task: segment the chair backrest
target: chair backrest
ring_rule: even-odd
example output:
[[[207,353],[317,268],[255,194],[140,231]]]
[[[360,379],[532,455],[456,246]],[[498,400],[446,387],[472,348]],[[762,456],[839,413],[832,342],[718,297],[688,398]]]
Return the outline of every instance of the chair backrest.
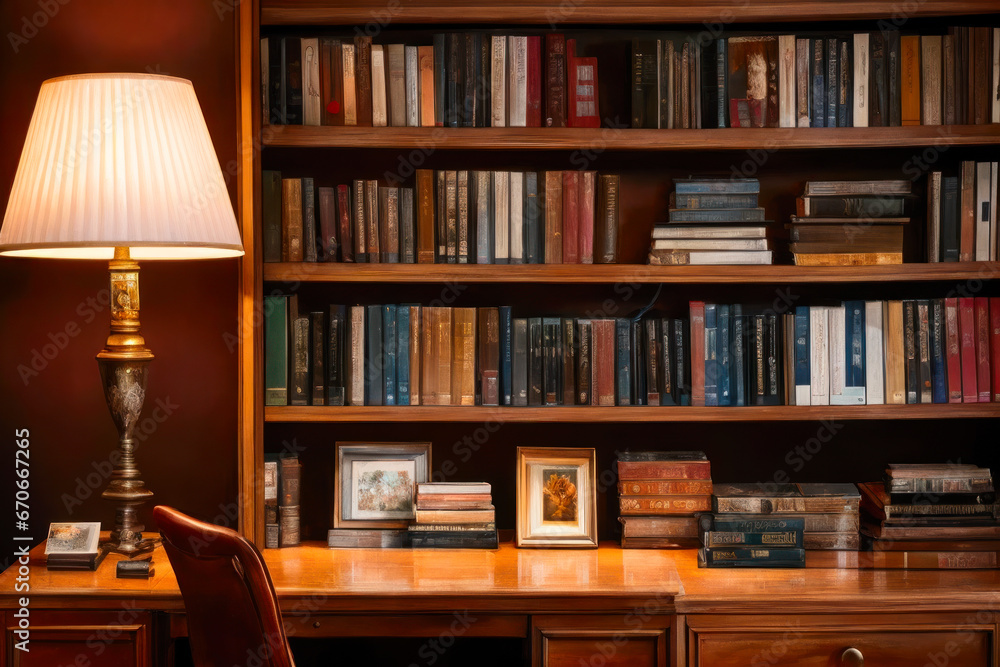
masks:
[[[259,665],[263,667],[294,667],[272,582],[261,554],[253,544],[232,530],[199,521],[167,506],[156,506],[153,513],[163,539],[163,545],[178,582],[184,600],[191,649],[195,664],[201,667],[231,667],[235,665]]]

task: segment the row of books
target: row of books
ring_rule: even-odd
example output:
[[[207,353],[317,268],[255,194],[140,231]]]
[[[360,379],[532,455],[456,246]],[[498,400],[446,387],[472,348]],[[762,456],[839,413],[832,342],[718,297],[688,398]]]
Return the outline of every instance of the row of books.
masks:
[[[837,34],[740,36],[707,40],[691,35],[665,35],[661,38],[635,38],[632,43],[632,127],[644,128],[761,127],[849,127],[1000,123],[1000,99],[995,94],[1000,67],[996,57],[1000,35],[1000,27],[953,28],[943,35],[902,35],[896,30]]]
[[[358,34],[352,38],[277,36],[261,39],[261,69],[263,117],[273,124],[295,125],[498,127],[599,127],[597,58],[575,56],[575,41],[558,32],[543,36],[505,35],[466,32],[434,34],[430,45],[374,44],[370,36]]]
[[[301,538],[301,515],[300,511],[301,491],[301,464],[296,455],[272,456],[268,455],[264,463],[264,502],[265,524],[265,548],[277,548],[299,545]]]
[[[847,301],[837,306],[800,306],[780,317],[769,315],[744,316],[742,306],[691,302],[692,341],[692,404],[697,405],[842,405],[980,402],[998,401],[1000,382],[1000,300],[976,297],[894,301]],[[749,357],[763,346],[766,354]]]
[[[997,261],[1000,244],[997,221],[998,211],[998,181],[1000,177],[1000,162],[962,161],[957,175],[936,171],[930,173],[928,179],[927,228],[927,262]]]
[[[415,187],[381,186],[377,180],[359,180],[333,187],[316,187],[313,178],[282,178],[281,171],[262,172],[263,258],[265,262],[465,263],[490,264],[617,263],[620,177],[588,171],[521,172],[417,169]]]

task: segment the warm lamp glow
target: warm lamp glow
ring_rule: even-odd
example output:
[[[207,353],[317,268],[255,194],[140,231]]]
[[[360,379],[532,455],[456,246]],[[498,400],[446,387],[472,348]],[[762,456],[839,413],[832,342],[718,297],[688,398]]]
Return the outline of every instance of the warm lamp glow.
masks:
[[[132,259],[186,259],[239,256],[243,254],[239,231],[221,169],[191,82],[180,78],[145,74],[95,74],[52,78],[41,85],[0,233],[0,255],[110,260],[116,247],[129,248]]]

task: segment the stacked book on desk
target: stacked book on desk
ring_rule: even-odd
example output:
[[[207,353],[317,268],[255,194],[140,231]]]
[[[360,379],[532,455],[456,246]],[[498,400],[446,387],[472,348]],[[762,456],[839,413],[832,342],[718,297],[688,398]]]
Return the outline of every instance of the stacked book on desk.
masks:
[[[825,266],[884,264],[902,264],[904,225],[909,222],[908,212],[911,196],[911,180],[873,180],[868,181],[810,181],[805,184],[803,196],[797,199],[796,214],[791,219],[789,248],[797,265]]]
[[[887,467],[886,481],[858,484],[861,491],[862,529],[866,546],[871,552],[863,555],[875,567],[921,569],[968,569],[997,567],[997,553],[1000,549],[1000,507],[997,503],[990,470],[969,464],[898,464]]]
[[[301,464],[296,455],[286,456],[269,455],[265,457],[264,472],[265,548],[275,548],[299,545],[301,539],[300,532]]]
[[[758,206],[759,181],[755,179],[702,178],[698,179],[675,179],[675,191],[671,196],[669,223],[654,225],[649,262],[654,265],[772,264],[772,253],[769,249],[764,222],[764,209]]]
[[[45,543],[45,550],[46,569],[51,570],[96,570],[107,552],[99,548],[100,534],[100,522],[70,523],[51,523]]]
[[[408,527],[409,546],[428,548],[469,548],[498,549],[498,539],[490,484],[485,482],[426,482],[417,484],[415,523]]]
[[[709,461],[702,451],[675,451],[671,452],[623,452],[618,455],[618,484],[623,548],[658,548],[693,547],[698,545],[698,526],[697,513],[711,509],[712,486]]]
[[[803,546],[805,521],[803,517],[789,517],[747,514],[735,514],[731,515],[706,513],[699,516],[699,527],[702,547],[698,552],[699,567],[805,567],[805,552]]]
[[[801,483],[797,484],[734,484],[716,485],[713,497],[714,522],[709,527],[713,532],[785,532],[797,530],[798,521],[781,526],[764,522],[756,531],[738,530],[741,521],[760,521],[764,518],[789,519],[802,519],[802,538],[800,547],[785,545],[775,547],[751,546],[756,537],[747,537],[741,546],[705,546],[700,556],[706,566],[735,567],[804,567],[807,563],[807,551],[846,551],[859,549],[859,516],[860,496],[854,484],[837,484]],[[825,558],[832,565],[840,564],[837,556]],[[712,552],[718,548],[725,549],[725,554]],[[820,555],[812,560],[824,560]]]

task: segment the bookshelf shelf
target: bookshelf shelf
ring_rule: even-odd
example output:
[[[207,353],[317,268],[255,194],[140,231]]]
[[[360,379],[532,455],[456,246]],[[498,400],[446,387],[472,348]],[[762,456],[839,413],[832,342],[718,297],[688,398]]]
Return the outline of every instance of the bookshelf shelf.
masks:
[[[591,406],[503,407],[468,406],[270,406],[265,408],[264,419],[270,423],[452,422],[561,423],[680,422],[720,422],[767,421],[963,419],[1000,418],[1000,403],[973,404],[874,405],[864,406],[756,406],[752,407],[624,406],[595,407]]]
[[[425,282],[586,284],[615,283],[661,283],[696,284],[719,283],[771,284],[830,282],[850,283],[912,281],[947,281],[986,280],[1000,276],[1000,262],[968,262],[842,267],[763,266],[659,266],[626,264],[608,265],[466,265],[432,264],[274,263],[262,265],[264,280],[280,282],[353,283],[416,283]]]
[[[812,21],[883,18],[903,11],[897,3],[858,0],[826,1],[766,0],[749,4],[738,0],[712,0],[708,2],[692,3],[681,0],[574,0],[511,0],[501,3],[480,3],[469,0],[413,0],[388,4],[383,0],[267,0],[261,4],[261,25],[346,25],[376,23],[389,19],[396,23],[427,24],[445,23],[566,24],[634,24],[639,16],[644,22],[699,23],[723,20],[727,23]],[[906,17],[925,17],[996,12],[996,3],[989,0],[929,0],[905,5]]]
[[[438,149],[463,150],[572,150],[599,147],[603,150],[630,151],[738,150],[759,149],[872,149],[932,146],[967,146],[1000,145],[1000,124],[982,125],[920,126],[877,128],[731,128],[705,129],[523,128],[382,127],[273,125],[262,128],[262,144],[268,147]]]

